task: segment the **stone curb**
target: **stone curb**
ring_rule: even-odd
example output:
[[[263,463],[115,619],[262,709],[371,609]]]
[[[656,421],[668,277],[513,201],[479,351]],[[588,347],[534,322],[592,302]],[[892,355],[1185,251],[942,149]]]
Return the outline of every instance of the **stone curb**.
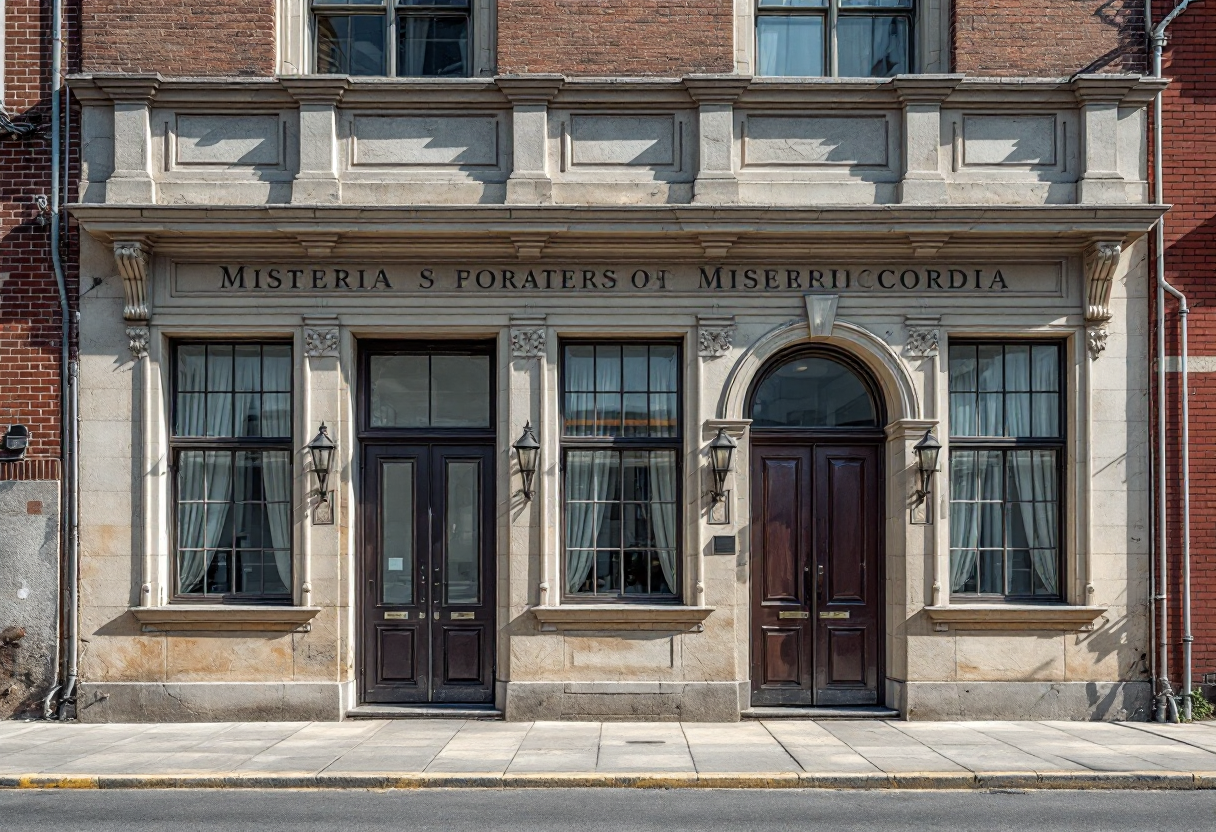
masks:
[[[807,773],[785,772],[753,773],[501,773],[351,773],[317,774],[305,772],[232,774],[202,774],[0,775],[0,789],[374,789],[468,788],[481,789],[592,788],[674,789],[689,788],[743,789],[928,790],[1047,789],[1086,790],[1216,790],[1216,772],[1082,772],[1056,771],[1048,772],[1003,772]]]

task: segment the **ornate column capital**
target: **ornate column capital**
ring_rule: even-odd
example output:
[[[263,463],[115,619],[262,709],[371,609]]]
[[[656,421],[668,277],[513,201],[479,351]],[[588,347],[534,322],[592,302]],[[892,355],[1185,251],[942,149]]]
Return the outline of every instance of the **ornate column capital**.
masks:
[[[337,357],[339,353],[340,334],[338,316],[309,317],[305,316],[303,320],[304,328],[304,347],[306,355],[311,358],[324,357]]]
[[[732,348],[736,325],[734,316],[698,316],[698,354],[704,358],[715,358],[728,354]]]
[[[513,315],[511,319],[510,338],[510,347],[513,357],[525,359],[540,359],[545,356],[547,347],[545,319],[545,315]]]
[[[129,341],[129,348],[134,360],[139,361],[147,356],[150,342],[150,329],[146,326],[128,326],[125,331]]]
[[[1096,360],[1105,349],[1108,336],[1107,325],[1112,316],[1109,304],[1113,283],[1113,277],[1122,253],[1122,241],[1095,241],[1084,252],[1084,266],[1086,293],[1085,317],[1087,334],[1087,346],[1092,360]]]
[[[118,269],[123,281],[125,302],[123,312],[124,321],[147,321],[150,315],[148,302],[147,277],[150,250],[146,240],[136,239],[134,240],[118,240],[113,243],[113,252]]]
[[[911,358],[929,358],[938,355],[940,335],[940,316],[905,316],[905,324],[907,335],[905,346],[905,353]]]

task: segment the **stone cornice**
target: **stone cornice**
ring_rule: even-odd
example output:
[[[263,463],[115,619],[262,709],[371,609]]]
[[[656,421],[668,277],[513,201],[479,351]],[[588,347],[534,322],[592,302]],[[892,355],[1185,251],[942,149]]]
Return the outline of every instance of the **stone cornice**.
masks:
[[[960,75],[906,75],[891,79],[784,78],[729,75],[692,75],[682,78],[622,77],[565,78],[559,75],[512,75],[493,78],[423,79],[328,76],[234,77],[179,77],[154,74],[88,73],[69,76],[68,83],[79,102],[96,106],[113,100],[134,101],[154,100],[158,106],[189,108],[216,106],[251,109],[268,106],[295,107],[299,96],[339,100],[344,107],[386,109],[417,107],[508,107],[510,102],[616,108],[691,105],[699,101],[735,104],[745,108],[807,108],[836,103],[897,107],[904,101],[923,100],[940,101],[943,106],[1027,109],[1069,107],[1085,101],[1117,101],[1123,106],[1144,106],[1169,80],[1143,76],[1111,74],[1083,75],[1072,78],[995,78]]]
[[[838,249],[842,237],[879,257],[911,257],[910,233],[932,233],[950,235],[937,257],[982,257],[1003,245],[1025,255],[1079,255],[1094,239],[1133,240],[1146,233],[1166,208],[1149,205],[999,207],[987,206],[846,206],[814,209],[737,206],[438,206],[396,209],[349,206],[312,206],[220,207],[76,204],[68,207],[89,234],[107,244],[142,234],[163,253],[222,254],[246,247],[266,256],[300,256],[299,234],[339,235],[332,256],[349,258],[354,251],[390,259],[494,257],[517,259],[516,239],[523,235],[545,235],[544,259],[578,256],[631,257],[705,260],[704,237],[713,233],[734,235],[730,260],[824,256]]]

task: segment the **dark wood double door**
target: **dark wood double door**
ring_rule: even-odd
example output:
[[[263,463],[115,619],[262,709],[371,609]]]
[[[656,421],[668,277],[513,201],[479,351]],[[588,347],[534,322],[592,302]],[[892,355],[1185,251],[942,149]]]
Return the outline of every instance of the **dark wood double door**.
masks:
[[[494,646],[494,517],[493,513],[494,447],[490,443],[365,444],[363,454],[363,584],[362,699],[369,703],[486,703],[493,702]]]
[[[751,665],[753,705],[873,705],[879,703],[882,627],[881,566],[882,504],[880,443],[804,440],[769,444],[752,440],[752,636]]]

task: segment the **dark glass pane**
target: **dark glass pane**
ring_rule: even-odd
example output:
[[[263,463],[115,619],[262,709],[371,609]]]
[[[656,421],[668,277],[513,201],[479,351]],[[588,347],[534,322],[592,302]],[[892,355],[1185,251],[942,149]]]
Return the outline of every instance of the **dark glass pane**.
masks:
[[[208,345],[207,350],[207,392],[224,392],[233,390],[233,356],[234,348],[230,345]]]
[[[1003,554],[1002,550],[979,550],[979,592],[985,594],[1004,594]]]
[[[398,24],[400,35],[398,57],[398,75],[414,77],[460,77],[468,75],[468,17],[439,16],[427,17],[410,15],[401,17]]]
[[[205,353],[205,345],[182,345],[177,348],[177,388],[179,392],[200,392],[205,390],[206,380]]]
[[[909,72],[909,53],[908,18],[901,16],[881,16],[841,15],[837,21],[838,73],[840,77],[888,77]]]
[[[983,392],[999,392],[1004,388],[1003,360],[1003,348],[998,345],[981,345],[977,348],[978,358],[978,391]]]
[[[595,419],[595,436],[619,436],[621,432],[621,395],[617,393],[595,393],[596,408]]]
[[[262,395],[261,430],[261,436],[269,438],[288,438],[292,435],[291,426],[291,393],[270,393]]]
[[[842,8],[857,8],[861,7],[882,8],[912,8],[912,0],[839,0],[839,6]]]
[[[600,392],[619,392],[621,388],[621,371],[622,349],[619,345],[601,345],[595,347],[595,391]]]
[[[593,550],[579,550],[569,549],[566,555],[566,569],[567,591],[574,593],[588,594],[594,592],[594,574],[595,554]]]
[[[469,4],[468,0],[397,0],[397,6],[402,7],[418,7],[437,6],[457,8],[467,7]]]
[[[766,8],[774,7],[778,8],[789,7],[801,7],[824,8],[828,6],[827,0],[759,0],[759,7]]]
[[[223,594],[231,592],[231,573],[230,552],[216,551],[207,552],[207,560],[205,575],[205,593],[210,594]]]
[[[284,580],[284,575],[290,575],[290,568],[291,552],[286,550],[268,551],[264,554],[263,584],[263,593],[268,594],[288,594],[290,591]]]
[[[663,345],[650,347],[650,391],[655,392],[677,392],[678,369],[677,364],[677,350],[675,346],[667,346]]]
[[[625,556],[624,577],[624,594],[644,594],[648,593],[649,561],[648,552],[627,552]]]
[[[452,356],[436,355],[431,357],[431,425],[435,427],[488,427],[490,423],[490,356]]]
[[[959,437],[972,436],[976,435],[976,395],[971,392],[953,393],[949,393],[950,410],[950,435]]]
[[[878,425],[874,404],[865,386],[855,373],[837,361],[820,357],[808,356],[791,360],[764,379],[754,397],[751,416],[756,427],[873,427]]]
[[[595,347],[588,345],[570,345],[565,348],[565,390],[569,392],[590,392],[595,390]]]
[[[645,346],[627,345],[622,348],[623,360],[623,389],[627,391],[636,391],[645,392],[649,387],[648,377],[649,349]]]
[[[476,461],[448,461],[446,474],[445,543],[445,598],[447,604],[476,604],[480,596],[479,568],[480,558],[480,463]]]
[[[819,15],[765,15],[757,17],[757,41],[759,74],[767,76],[783,76],[806,77],[821,76],[825,74],[824,47],[825,20]]]
[[[973,550],[951,551],[951,591],[958,593],[976,593],[978,586],[978,564],[977,553]]]
[[[651,568],[650,589],[653,594],[674,594],[674,590],[671,585],[675,579],[675,550],[666,550],[651,554]],[[670,573],[671,581],[667,580]]]
[[[647,393],[625,393],[623,397],[623,435],[627,437],[644,437],[650,434],[650,416]]]
[[[1010,393],[1005,395],[1005,435],[1012,437],[1025,437],[1032,435],[1031,414],[1031,393]]]
[[[384,52],[386,17],[382,14],[348,15],[318,15],[316,17],[317,41],[317,72],[322,74],[385,75],[387,71]]]
[[[290,392],[292,388],[292,376],[291,347],[287,345],[268,345],[262,347],[262,391],[267,392]]]
[[[261,550],[254,551],[241,551],[236,554],[235,592],[245,594],[261,594],[263,590],[263,554]]]
[[[262,366],[260,346],[255,345],[237,345],[234,349],[235,375],[234,389],[242,392],[260,391],[262,382],[261,375]]]
[[[177,558],[178,590],[180,594],[198,594],[203,592],[204,588],[205,569],[207,553],[195,550],[193,551],[180,551]]]
[[[621,503],[595,504],[596,522],[596,539],[595,544],[598,548],[621,547]]]
[[[1057,393],[1034,393],[1032,405],[1033,415],[1033,426],[1032,435],[1036,437],[1056,437],[1060,436],[1059,397]]]
[[[1010,345],[1005,348],[1005,389],[1009,391],[1030,391],[1030,347],[1025,345]]]
[[[178,457],[178,497],[179,501],[200,500],[204,499],[204,453],[200,451],[182,451]]]
[[[594,434],[594,393],[568,393],[565,398],[564,433],[569,436],[589,436]]]
[[[253,502],[265,500],[263,486],[260,454],[256,452],[240,452],[236,454],[234,499],[239,502]]]
[[[977,411],[978,419],[977,436],[1004,436],[1004,413],[1004,395],[999,393],[980,393],[977,398]]]
[[[949,353],[949,392],[974,392],[977,388],[977,354],[975,346],[951,346]]]
[[[1032,570],[1030,552],[1023,550],[1011,550],[1008,554],[1008,593],[1014,595],[1027,595],[1032,594]]]
[[[1037,345],[1032,348],[1032,390],[1046,392],[1055,392],[1059,390],[1058,355],[1058,348],[1054,345]]]
[[[649,435],[662,438],[676,437],[678,433],[678,408],[677,394],[671,393],[650,394],[650,420]]]
[[[233,425],[232,412],[233,396],[229,393],[207,393],[206,398],[206,420],[204,435],[211,437],[224,437],[233,435]]]
[[[372,356],[369,363],[370,387],[370,421],[372,427],[392,427],[415,428],[428,426],[430,409],[430,381],[429,358],[424,355],[396,355],[392,356]]]
[[[183,549],[190,548],[202,548],[205,544],[204,527],[205,515],[205,504],[200,502],[181,502],[178,506],[177,528],[178,546]]]
[[[206,416],[206,393],[179,393],[177,397],[177,403],[175,415],[175,435],[185,437],[202,436],[205,430]]]
[[[620,565],[621,553],[617,551],[597,551],[596,556],[596,579],[595,590],[597,594],[611,594],[620,591]]]
[[[624,507],[624,539],[623,544],[625,548],[651,548],[656,546],[655,534],[651,520],[651,508],[650,504],[626,503]]]
[[[240,437],[256,437],[262,435],[261,424],[261,395],[257,393],[238,393],[233,396],[234,406],[234,435]]]
[[[651,452],[645,451],[628,451],[623,453],[622,472],[621,478],[622,486],[622,496],[625,501],[636,501],[645,502],[651,500],[651,469],[650,464]]]
[[[236,503],[233,507],[233,513],[236,519],[234,544],[238,548],[261,548],[264,544],[264,536],[266,524],[266,509],[263,503]]]

